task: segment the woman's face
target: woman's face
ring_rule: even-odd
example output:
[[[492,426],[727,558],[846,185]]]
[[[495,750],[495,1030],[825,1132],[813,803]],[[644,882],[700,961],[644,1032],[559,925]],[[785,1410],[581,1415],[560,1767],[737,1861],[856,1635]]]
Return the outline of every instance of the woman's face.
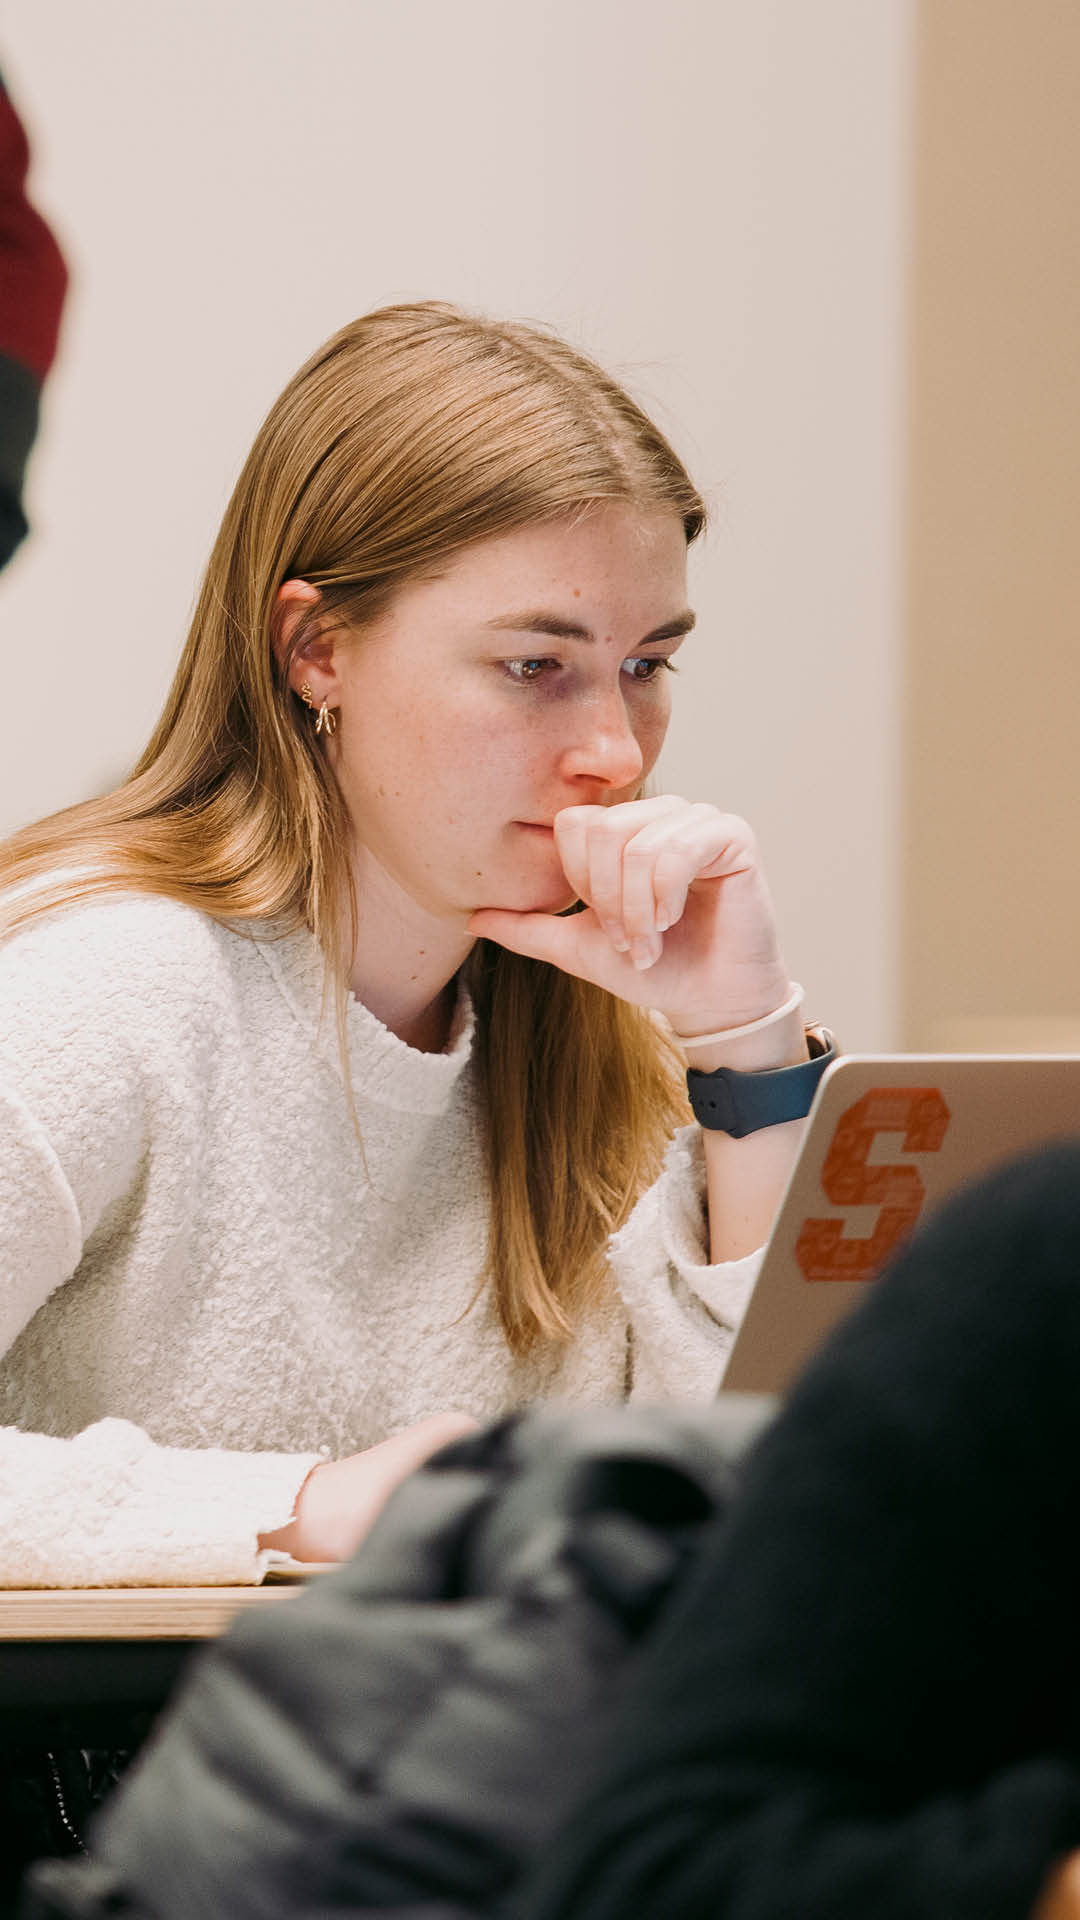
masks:
[[[367,879],[384,898],[388,881],[438,918],[466,916],[479,907],[556,911],[573,900],[556,853],[551,825],[557,811],[574,804],[612,804],[631,799],[661,750],[670,711],[670,659],[693,620],[686,606],[686,541],[678,516],[614,506],[594,510],[576,524],[551,522],[476,543],[448,562],[439,578],[403,587],[381,620],[333,653],[338,729],[327,745],[353,821],[361,908]]]

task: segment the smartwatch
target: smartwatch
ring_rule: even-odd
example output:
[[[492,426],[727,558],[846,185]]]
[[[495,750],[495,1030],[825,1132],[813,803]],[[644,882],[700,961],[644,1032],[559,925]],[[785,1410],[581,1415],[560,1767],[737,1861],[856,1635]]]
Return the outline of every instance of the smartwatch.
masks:
[[[687,1074],[688,1094],[694,1114],[701,1127],[740,1138],[764,1128],[807,1116],[820,1080],[839,1053],[832,1033],[820,1026],[808,1026],[805,1031],[811,1057],[805,1062],[783,1068],[752,1072],[722,1067],[710,1072],[690,1069]]]

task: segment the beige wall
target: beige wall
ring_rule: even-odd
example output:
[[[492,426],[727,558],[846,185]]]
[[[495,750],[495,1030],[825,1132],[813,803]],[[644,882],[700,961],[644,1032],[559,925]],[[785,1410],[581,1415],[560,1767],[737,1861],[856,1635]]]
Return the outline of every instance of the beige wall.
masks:
[[[35,137],[37,193],[54,214],[75,270],[75,285],[32,477],[33,539],[0,582],[7,697],[0,712],[0,832],[116,779],[144,741],[167,687],[194,589],[226,495],[264,407],[302,358],[344,318],[398,296],[438,296],[551,321],[601,355],[660,415],[715,503],[715,531],[692,576],[700,623],[679,682],[665,784],[747,814],[764,844],[792,970],[850,1045],[887,1044],[895,1029],[900,527],[912,0],[377,0],[7,0],[0,56]]]
[[[1080,6],[1061,0],[921,0],[918,23],[906,712],[904,753],[903,1038],[911,1047],[1080,1047]]]

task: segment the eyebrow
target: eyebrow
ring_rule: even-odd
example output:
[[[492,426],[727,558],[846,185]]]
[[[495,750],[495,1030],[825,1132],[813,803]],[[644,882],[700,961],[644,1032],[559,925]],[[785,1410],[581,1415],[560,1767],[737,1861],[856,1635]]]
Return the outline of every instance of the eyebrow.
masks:
[[[531,610],[510,614],[492,620],[485,624],[490,629],[537,633],[557,638],[566,638],[594,644],[596,636],[588,627],[555,613],[544,610]],[[696,623],[696,615],[691,609],[687,609],[644,636],[638,644],[643,645],[685,635],[693,629]]]

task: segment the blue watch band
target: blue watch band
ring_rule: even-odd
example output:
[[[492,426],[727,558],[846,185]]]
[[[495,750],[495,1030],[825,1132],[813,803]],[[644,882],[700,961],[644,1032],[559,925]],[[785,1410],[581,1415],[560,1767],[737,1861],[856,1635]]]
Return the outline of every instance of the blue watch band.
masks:
[[[688,1095],[696,1118],[702,1127],[740,1138],[767,1127],[807,1116],[820,1079],[839,1054],[834,1039],[825,1029],[817,1029],[806,1036],[815,1057],[797,1065],[758,1072],[720,1068],[708,1073],[691,1068],[687,1074]]]

